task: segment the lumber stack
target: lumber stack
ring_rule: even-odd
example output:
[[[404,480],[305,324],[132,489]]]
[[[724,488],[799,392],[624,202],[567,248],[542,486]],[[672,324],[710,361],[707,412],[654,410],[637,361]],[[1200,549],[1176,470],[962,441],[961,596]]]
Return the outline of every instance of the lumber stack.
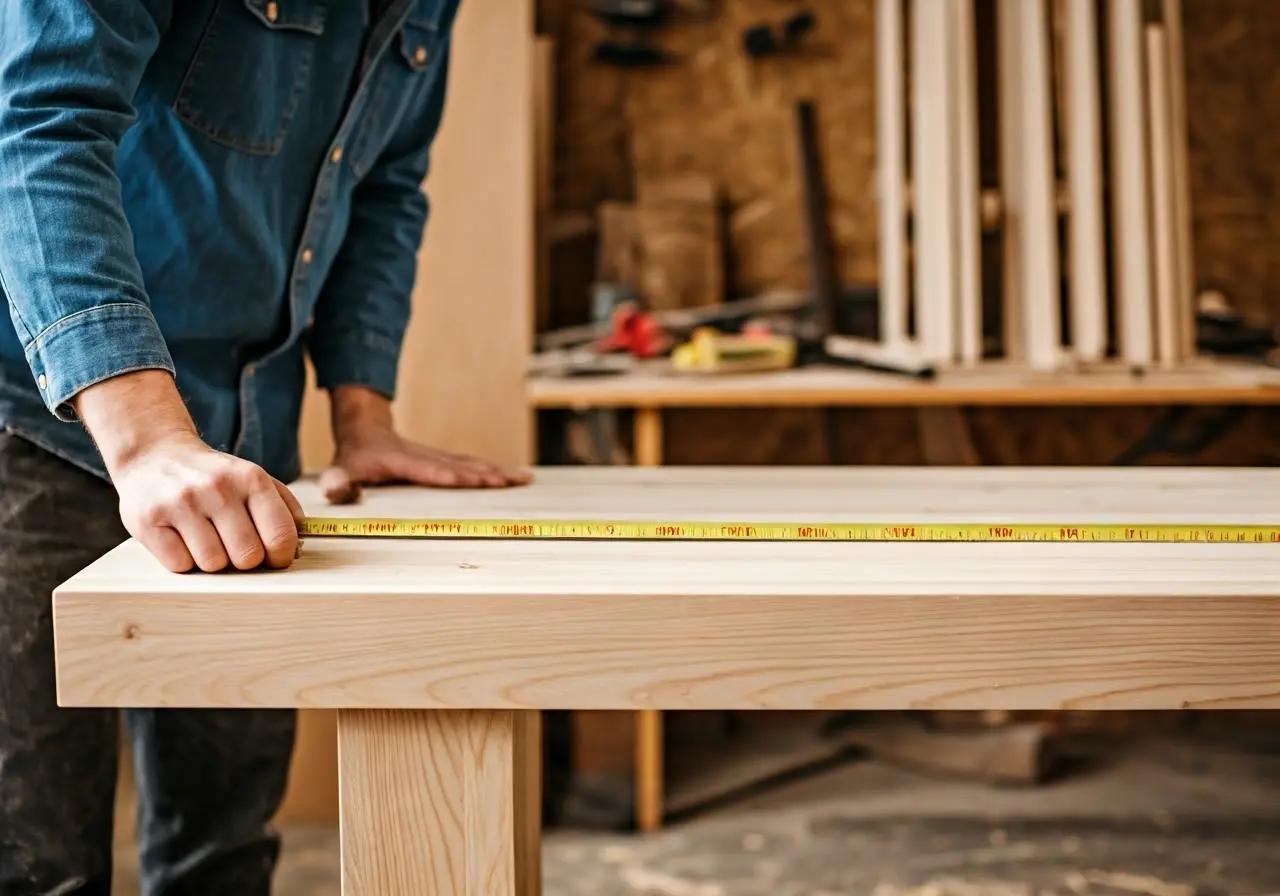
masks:
[[[1180,0],[1148,4],[1140,0],[995,0],[995,140],[999,158],[996,190],[981,182],[975,0],[877,0],[877,138],[880,233],[881,339],[887,349],[924,357],[940,368],[974,366],[996,360],[1046,372],[1118,361],[1135,370],[1179,367],[1195,357],[1194,292]],[[984,231],[996,230],[999,277],[983,278]],[[998,301],[984,302],[984,282],[999,283]]]

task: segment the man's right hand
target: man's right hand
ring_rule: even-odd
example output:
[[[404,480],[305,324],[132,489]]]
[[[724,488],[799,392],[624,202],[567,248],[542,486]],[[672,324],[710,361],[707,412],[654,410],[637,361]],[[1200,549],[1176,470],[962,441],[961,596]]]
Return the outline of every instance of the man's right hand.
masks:
[[[245,570],[264,566],[281,569],[293,563],[298,547],[298,528],[304,518],[302,508],[288,489],[255,464],[211,448],[199,436],[171,376],[163,370],[146,370],[115,377],[85,389],[75,399],[75,409],[97,444],[120,497],[121,518],[126,528],[170,571],[186,572],[196,568],[212,573],[229,567]]]

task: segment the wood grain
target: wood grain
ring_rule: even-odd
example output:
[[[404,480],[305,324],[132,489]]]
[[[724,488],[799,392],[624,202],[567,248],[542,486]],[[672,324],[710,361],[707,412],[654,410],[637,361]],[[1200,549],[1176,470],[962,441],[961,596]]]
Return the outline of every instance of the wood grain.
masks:
[[[1274,707],[1280,704],[1280,545],[644,543],[311,540],[296,568],[284,573],[176,576],[165,572],[130,541],[56,590],[55,611],[60,702],[70,706],[273,706],[458,709],[882,709]],[[1280,469],[948,468],[571,468],[542,470],[534,487],[500,492],[373,491],[364,508],[332,508],[366,515],[708,517],[721,519],[936,520],[1275,522]],[[319,503],[313,490],[298,486],[309,507]]]
[[[342,879],[343,896],[389,896],[394,893],[421,896],[535,896],[540,892],[539,829],[529,823],[537,814],[521,789],[527,776],[519,769],[524,757],[529,713],[470,711],[390,711],[347,709],[339,713]]]

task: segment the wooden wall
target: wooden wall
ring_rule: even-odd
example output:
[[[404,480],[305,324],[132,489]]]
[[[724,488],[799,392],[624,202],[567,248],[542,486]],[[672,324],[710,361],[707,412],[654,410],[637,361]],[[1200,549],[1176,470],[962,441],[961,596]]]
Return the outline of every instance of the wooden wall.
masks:
[[[619,70],[591,61],[592,46],[610,34],[574,0],[539,0],[539,29],[553,36],[557,47],[555,201],[558,211],[590,211],[602,200],[632,198],[636,183],[651,177],[691,172],[712,176],[724,197],[729,283],[734,294],[805,285],[805,259],[790,126],[791,102],[809,98],[816,104],[839,269],[846,283],[874,282],[876,274],[873,0],[708,0],[715,16],[701,22],[696,16],[658,33],[653,40],[677,58],[671,67]],[[1222,289],[1243,311],[1263,314],[1280,312],[1280,114],[1280,20],[1273,0],[1184,0],[1195,249],[1200,287]],[[905,413],[783,410],[673,414],[666,445],[670,463],[912,463],[920,454],[911,420]],[[1143,433],[1154,416],[1151,411],[1121,408],[1088,412],[1011,410],[970,412],[980,455],[992,463],[1107,463]],[[552,325],[567,325],[585,319],[593,245],[587,238],[556,249],[552,269]],[[1201,462],[1269,464],[1280,454],[1280,427],[1271,411],[1252,411],[1228,437],[1198,457]],[[741,33],[753,24],[776,23],[804,8],[816,14],[817,24],[803,55],[752,62],[740,49]],[[990,26],[989,0],[980,0],[979,39]],[[983,99],[984,118],[992,114],[989,95]],[[988,150],[983,168],[995,171]]]

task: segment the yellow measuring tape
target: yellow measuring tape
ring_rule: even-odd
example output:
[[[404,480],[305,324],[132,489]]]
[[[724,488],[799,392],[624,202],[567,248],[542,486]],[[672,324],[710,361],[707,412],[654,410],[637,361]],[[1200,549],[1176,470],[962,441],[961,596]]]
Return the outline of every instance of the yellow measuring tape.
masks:
[[[1132,543],[1280,543],[1280,525],[1106,524],[884,523],[656,521],[556,519],[430,519],[310,517],[299,530],[302,537],[347,537],[443,539],[694,541],[879,542],[1103,542]]]

